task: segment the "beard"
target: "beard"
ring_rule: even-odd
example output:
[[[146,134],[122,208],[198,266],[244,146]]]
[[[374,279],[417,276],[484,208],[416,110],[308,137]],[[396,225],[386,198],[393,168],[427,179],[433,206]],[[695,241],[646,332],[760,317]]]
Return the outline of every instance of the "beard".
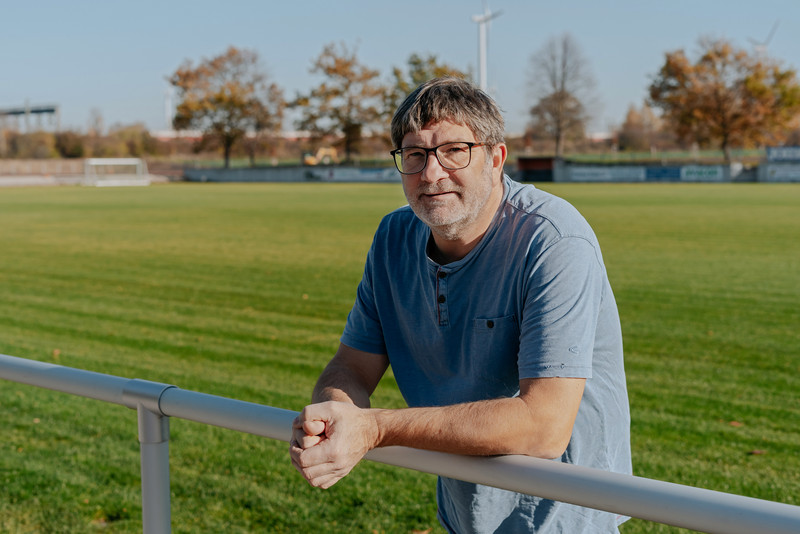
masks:
[[[413,190],[409,190],[404,183],[404,191],[412,211],[435,233],[445,239],[453,241],[460,239],[479,217],[490,198],[492,193],[492,167],[490,159],[482,170],[479,178],[467,188],[450,180],[441,180],[433,184],[421,185]],[[426,195],[437,195],[432,197]]]

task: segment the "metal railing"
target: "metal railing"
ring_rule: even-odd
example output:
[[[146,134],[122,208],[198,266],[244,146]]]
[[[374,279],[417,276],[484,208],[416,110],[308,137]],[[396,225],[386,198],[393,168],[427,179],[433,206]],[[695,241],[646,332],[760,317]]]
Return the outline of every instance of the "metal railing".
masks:
[[[800,507],[774,502],[523,456],[471,457],[400,447],[388,447],[369,451],[367,459],[405,468],[497,487],[624,515],[710,533],[731,534],[797,534],[800,530]],[[181,389],[170,385],[135,379],[129,379],[0,354],[0,378],[126,406],[138,412],[138,428],[141,447],[142,507],[143,533],[148,534],[170,532],[169,417],[175,417],[288,442],[291,437],[291,423],[297,412]]]

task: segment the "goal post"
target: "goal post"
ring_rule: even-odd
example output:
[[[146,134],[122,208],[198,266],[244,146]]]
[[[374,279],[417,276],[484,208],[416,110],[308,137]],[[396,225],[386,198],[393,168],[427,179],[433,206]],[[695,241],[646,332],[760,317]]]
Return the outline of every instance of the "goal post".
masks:
[[[140,158],[86,158],[84,162],[84,185],[95,186],[149,186],[151,182],[145,161]]]

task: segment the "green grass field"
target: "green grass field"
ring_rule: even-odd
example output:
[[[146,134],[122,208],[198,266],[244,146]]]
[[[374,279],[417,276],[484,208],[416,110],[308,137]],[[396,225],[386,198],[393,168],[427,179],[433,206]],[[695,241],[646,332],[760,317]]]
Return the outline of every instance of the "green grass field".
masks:
[[[175,384],[180,387],[295,410],[305,405],[316,377],[333,352],[352,301],[375,226],[384,213],[405,203],[398,185],[300,184],[213,185],[176,184],[146,188],[25,188],[0,190],[0,353],[117,375]],[[582,211],[598,233],[622,317],[631,405],[635,472],[642,476],[800,505],[800,282],[800,186],[753,184],[544,184],[540,187],[567,198]],[[173,532],[442,532],[435,519],[434,476],[366,462],[329,491],[311,489],[290,466],[285,443],[173,419],[170,441]],[[0,532],[141,532],[138,446],[135,412],[122,407],[0,380]],[[403,406],[395,384],[388,376],[376,394],[376,406]],[[632,519],[623,532],[681,532],[674,528]]]

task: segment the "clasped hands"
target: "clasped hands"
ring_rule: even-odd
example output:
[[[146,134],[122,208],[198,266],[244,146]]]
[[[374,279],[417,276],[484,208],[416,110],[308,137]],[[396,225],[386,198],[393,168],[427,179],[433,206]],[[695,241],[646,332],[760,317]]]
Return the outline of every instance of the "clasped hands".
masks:
[[[377,446],[379,437],[378,425],[372,410],[360,408],[347,402],[328,401],[306,406],[293,422],[290,452],[292,464],[312,486],[325,489],[330,487],[348,474],[369,450]]]

